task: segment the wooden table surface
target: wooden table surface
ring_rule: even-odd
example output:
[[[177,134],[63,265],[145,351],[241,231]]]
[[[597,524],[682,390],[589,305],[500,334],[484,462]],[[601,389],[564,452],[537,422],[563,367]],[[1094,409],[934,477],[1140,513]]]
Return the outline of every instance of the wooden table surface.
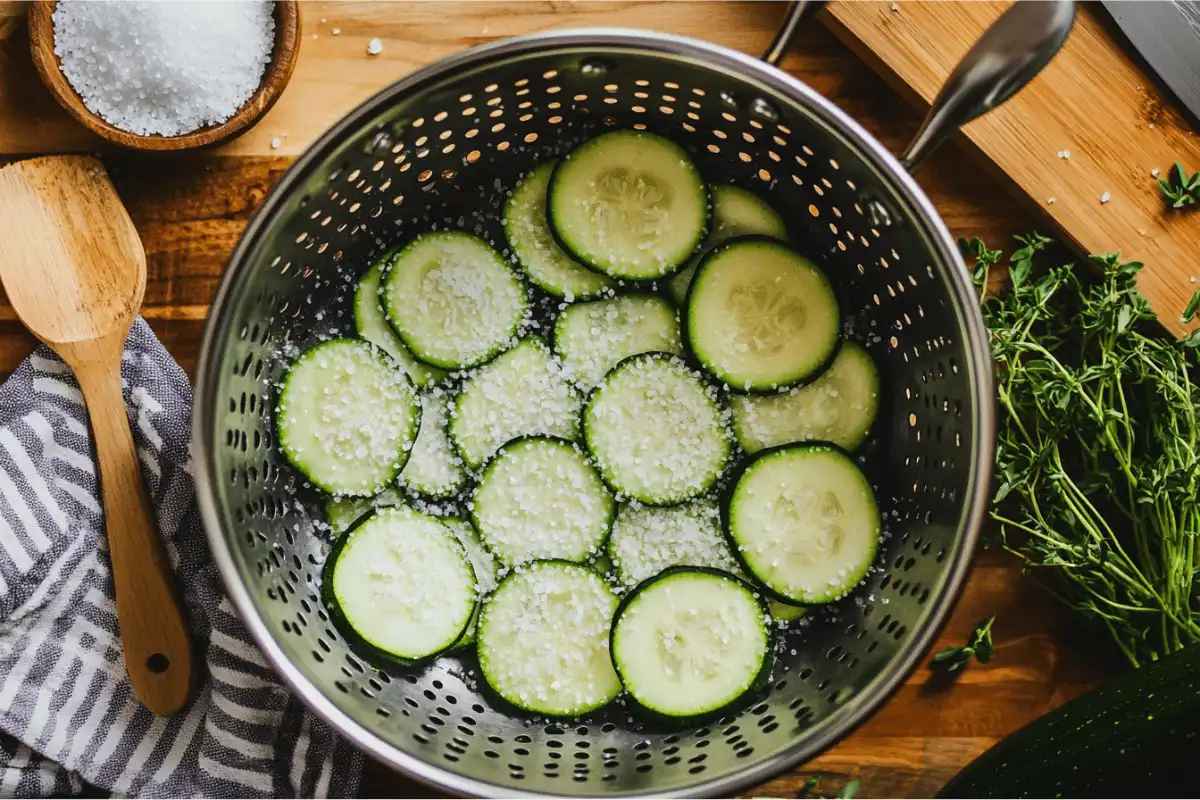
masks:
[[[755,788],[749,795],[795,798],[806,775],[827,774],[823,793],[853,777],[861,781],[860,797],[928,796],[964,764],[1001,737],[1112,674],[1120,666],[1102,641],[1089,637],[1002,553],[986,550],[979,555],[964,594],[934,649],[964,641],[978,619],[995,613],[996,655],[989,665],[974,664],[951,682],[940,680],[926,667],[919,668],[882,710],[846,740],[812,762]],[[189,374],[194,371],[205,316],[228,255],[246,221],[310,136],[296,133],[288,94],[250,137],[222,151],[157,158],[122,152],[104,152],[104,159],[145,243],[149,272],[143,315]],[[436,5],[371,3],[369,14],[387,33],[350,25],[337,43],[328,34],[349,7],[311,2],[304,5],[305,38],[296,76],[302,80],[309,63],[335,53],[348,82],[343,107],[366,95],[387,62],[371,62],[369,79],[363,43],[373,34],[384,38],[385,54],[395,54],[394,79],[423,61],[488,40],[534,30],[590,24],[625,24],[708,37],[750,53],[763,50],[782,11],[775,4],[705,4],[703,20],[676,5],[532,3],[489,5],[472,2]],[[783,66],[840,105],[893,150],[898,151],[920,122],[920,112],[906,104],[827,30],[817,26],[803,33]],[[1042,224],[953,147],[945,147],[917,176],[955,236],[980,236],[996,247],[1013,234]],[[16,98],[45,114],[48,151],[93,147],[91,138],[65,127],[30,71],[21,29],[5,38],[0,24],[0,109],[12,109]],[[0,294],[0,377],[10,372],[34,345]],[[380,766],[370,765],[363,788],[364,796],[422,796],[429,791]],[[28,140],[14,144],[0,112],[0,160],[31,152]],[[437,26],[407,24],[414,13],[440,20]],[[275,152],[265,145],[275,136],[287,136],[286,146]],[[337,119],[327,106],[312,113]],[[320,78],[335,88],[338,82],[327,74]]]

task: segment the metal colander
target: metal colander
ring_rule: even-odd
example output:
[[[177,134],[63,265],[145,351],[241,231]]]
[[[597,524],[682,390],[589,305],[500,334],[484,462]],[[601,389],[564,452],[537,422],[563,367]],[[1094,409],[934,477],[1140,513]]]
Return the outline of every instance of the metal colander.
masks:
[[[488,795],[541,792],[557,795],[728,794],[818,753],[862,721],[899,684],[927,649],[963,582],[985,506],[993,445],[990,363],[977,303],[954,242],[921,189],[875,139],[806,85],[753,58],[703,42],[636,31],[586,30],[547,34],[480,47],[424,69],[375,96],[321,138],[287,173],[245,231],[213,304],[201,358],[195,437],[199,499],[215,557],[238,610],[276,668],[301,697],[355,743],[384,762],[450,792]],[[314,527],[320,503],[278,453],[272,420],[276,389],[289,352],[351,326],[352,283],[386,246],[437,226],[477,231],[503,245],[497,211],[518,179],[538,162],[563,153],[590,134],[621,126],[661,132],[689,148],[707,179],[751,187],[786,217],[805,251],[820,257],[882,374],[881,412],[869,459],[887,529],[874,570],[853,596],[788,632],[768,687],[746,710],[700,727],[679,730],[641,722],[623,705],[568,723],[514,717],[488,705],[473,656],[449,656],[417,671],[360,660],[331,623],[318,591],[329,540]]]

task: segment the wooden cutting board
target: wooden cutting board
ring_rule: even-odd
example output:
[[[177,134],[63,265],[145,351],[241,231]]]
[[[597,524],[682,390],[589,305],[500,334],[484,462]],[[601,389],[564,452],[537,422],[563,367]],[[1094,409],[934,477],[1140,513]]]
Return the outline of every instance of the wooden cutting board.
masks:
[[[1171,211],[1163,201],[1151,172],[1157,168],[1164,177],[1175,160],[1192,170],[1200,169],[1200,140],[1126,51],[1117,31],[1097,3],[1080,3],[1078,20],[1064,48],[1039,77],[1005,105],[964,128],[959,143],[1022,201],[1038,208],[1055,230],[1080,250],[1091,253],[1120,252],[1124,258],[1146,263],[1139,284],[1165,326],[1175,333],[1183,332],[1178,316],[1200,284],[1200,210]],[[906,97],[928,106],[965,50],[1009,4],[1005,2],[842,2],[831,4],[823,18],[830,28]]]

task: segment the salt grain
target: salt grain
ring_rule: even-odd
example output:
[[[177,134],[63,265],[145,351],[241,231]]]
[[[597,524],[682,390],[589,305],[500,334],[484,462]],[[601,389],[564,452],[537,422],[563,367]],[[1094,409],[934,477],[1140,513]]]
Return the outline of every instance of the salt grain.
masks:
[[[381,39],[375,38],[369,41],[366,52],[370,55],[377,55],[383,51]]]
[[[211,2],[180,0],[173,2],[88,2],[84,0],[66,0],[57,4],[53,15],[55,50],[64,75],[88,109],[119,129],[141,135],[175,136],[227,121],[257,90],[273,50],[275,29],[271,3],[258,0]]]
[[[1111,198],[1111,194],[1108,192],[1104,192],[1100,197],[1100,203],[1104,204],[1109,202]]]

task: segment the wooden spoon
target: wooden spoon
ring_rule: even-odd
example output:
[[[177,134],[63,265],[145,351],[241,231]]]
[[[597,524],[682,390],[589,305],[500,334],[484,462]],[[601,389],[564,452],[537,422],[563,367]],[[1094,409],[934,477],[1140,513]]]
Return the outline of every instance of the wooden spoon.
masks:
[[[145,254],[137,233],[102,165],[91,157],[57,156],[24,161],[0,168],[0,280],[18,316],[41,341],[53,348],[75,372],[91,418],[126,667],[136,696],[154,713],[167,716],[181,709],[188,699],[193,674],[191,642],[146,493],[124,403],[120,371],[123,346],[143,298],[146,280]]]

